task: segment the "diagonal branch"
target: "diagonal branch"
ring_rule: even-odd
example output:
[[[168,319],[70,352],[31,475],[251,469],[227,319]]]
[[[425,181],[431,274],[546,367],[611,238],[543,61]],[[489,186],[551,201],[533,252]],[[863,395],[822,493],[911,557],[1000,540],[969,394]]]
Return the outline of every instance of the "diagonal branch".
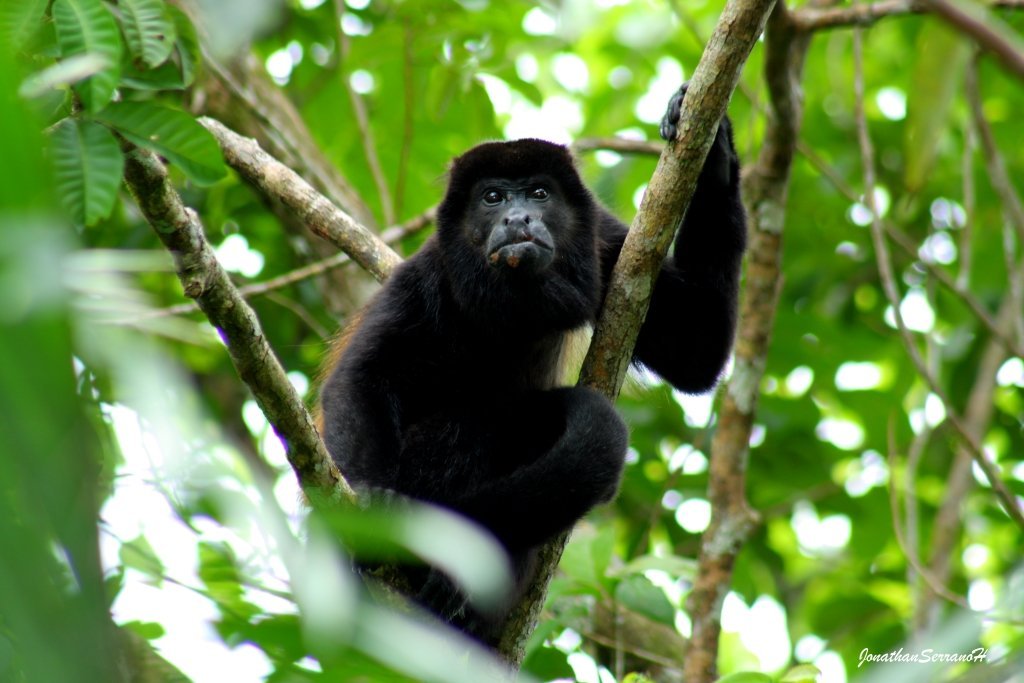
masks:
[[[383,281],[401,261],[400,257],[376,235],[321,195],[296,173],[263,151],[255,140],[238,135],[214,119],[204,117],[198,120],[216,137],[228,164],[267,195],[279,200],[295,212],[314,233],[336,245],[379,281]]]
[[[195,212],[185,207],[180,197],[171,185],[165,168],[153,152],[122,142],[126,157],[125,180],[142,213],[166,247],[174,256],[177,272],[186,296],[194,299],[218,331],[242,380],[250,387],[257,402],[285,446],[286,454],[303,488],[313,501],[338,501],[351,498],[353,494],[328,454],[301,399],[291,384],[265,337],[255,314],[231,282],[227,273],[218,263]]]

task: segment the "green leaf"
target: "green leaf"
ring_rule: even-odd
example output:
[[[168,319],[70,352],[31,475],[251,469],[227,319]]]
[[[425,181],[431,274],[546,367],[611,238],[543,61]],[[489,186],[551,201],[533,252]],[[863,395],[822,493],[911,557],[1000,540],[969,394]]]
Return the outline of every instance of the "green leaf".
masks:
[[[92,112],[100,111],[112,98],[119,80],[122,46],[121,37],[114,19],[101,0],[55,0],[52,11],[62,57],[66,58],[83,53],[95,53],[106,61],[106,68],[79,84],[75,88],[88,110]]]
[[[41,24],[48,0],[10,0],[0,4],[0,42],[15,48],[21,47],[30,36],[34,34]]]
[[[107,66],[106,59],[95,53],[86,53],[67,58],[40,71],[27,78],[19,89],[19,95],[28,98],[39,97],[56,88],[70,85],[90,77],[102,71]]]
[[[204,593],[217,604],[223,614],[229,614],[235,620],[247,621],[248,617],[259,612],[258,608],[246,601],[244,596],[243,577],[238,569],[235,554],[227,544],[202,541],[198,546],[198,554],[199,562],[198,575],[205,587]],[[240,624],[221,625],[225,628],[231,628]]]
[[[819,679],[821,675],[821,671],[816,666],[809,664],[802,664],[791,668],[779,679],[779,683],[816,683]]]
[[[601,590],[606,583],[606,574],[611,562],[614,546],[614,529],[606,528],[596,532],[579,530],[574,534],[565,549],[560,564],[563,571],[576,582],[590,588]]]
[[[642,673],[636,672],[630,672],[622,679],[622,683],[654,683],[654,679],[651,678]]]
[[[763,673],[757,672],[736,672],[718,679],[717,683],[773,683],[773,679],[769,676]]]
[[[575,676],[573,669],[569,664],[565,653],[551,647],[541,647],[531,654],[524,662],[521,668],[524,672],[532,675],[541,680],[569,679],[573,680]]]
[[[156,68],[137,69],[132,63],[123,64],[121,82],[123,86],[139,90],[153,91],[180,90],[185,88],[181,72],[175,63],[169,61]]]
[[[632,560],[624,566],[615,568],[608,572],[612,577],[623,577],[634,574],[641,574],[646,571],[651,570],[663,571],[676,578],[683,578],[692,580],[696,575],[697,567],[697,562],[691,559],[674,556],[643,555]]]
[[[210,185],[225,176],[226,170],[220,149],[212,135],[191,116],[184,112],[148,103],[121,102],[112,104],[96,115],[96,119],[109,125],[133,143],[151,149],[174,163],[197,185]]]
[[[199,39],[192,21],[183,11],[176,7],[170,5],[169,9],[177,30],[178,39],[176,48],[181,68],[182,83],[186,87],[193,83],[197,74],[202,58]]]
[[[61,196],[76,221],[85,225],[91,225],[109,216],[115,202],[123,173],[124,159],[117,141],[109,130],[93,122],[65,119],[54,128],[52,140],[57,185]]]
[[[119,4],[122,10],[122,23],[128,46],[133,56],[140,59],[150,67],[158,66],[167,60],[175,47],[176,37],[176,28],[174,22],[162,0],[121,0]]]
[[[949,118],[955,96],[961,87],[964,69],[971,54],[970,44],[958,33],[936,19],[928,19],[918,38],[915,61],[910,91],[912,95],[908,109],[904,144],[906,159],[904,181],[908,190],[915,191],[922,187],[930,174],[941,141],[948,128]]]
[[[134,632],[146,640],[155,640],[164,636],[166,632],[162,624],[154,622],[131,621],[122,624],[122,627]]]
[[[124,566],[136,569],[155,581],[158,586],[162,581],[164,573],[164,568],[160,560],[146,538],[140,535],[131,541],[122,544],[119,553],[120,560]]]
[[[632,611],[647,617],[654,621],[668,625],[674,625],[675,609],[669,601],[663,591],[646,578],[639,575],[633,575],[620,582],[616,589],[615,597],[618,602]]]

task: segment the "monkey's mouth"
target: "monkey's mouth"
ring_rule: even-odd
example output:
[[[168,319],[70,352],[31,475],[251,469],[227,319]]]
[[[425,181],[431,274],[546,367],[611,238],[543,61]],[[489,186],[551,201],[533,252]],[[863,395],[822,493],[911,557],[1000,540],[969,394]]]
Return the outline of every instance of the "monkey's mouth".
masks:
[[[553,259],[553,247],[546,242],[533,236],[524,235],[498,246],[490,252],[488,258],[493,267],[538,271],[547,266]]]

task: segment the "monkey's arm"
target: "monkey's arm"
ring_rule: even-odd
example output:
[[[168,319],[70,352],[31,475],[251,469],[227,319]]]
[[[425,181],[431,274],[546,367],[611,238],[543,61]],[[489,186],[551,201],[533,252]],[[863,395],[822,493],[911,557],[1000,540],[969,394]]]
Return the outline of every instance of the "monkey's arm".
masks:
[[[746,242],[746,221],[739,188],[739,164],[733,145],[729,120],[724,117],[701,173],[696,190],[674,244],[674,253],[666,259],[657,279],[649,310],[635,346],[634,360],[647,366],[683,392],[701,392],[713,387],[729,355],[735,330],[740,266]],[[601,228],[603,240],[602,265],[606,284],[625,238],[626,227],[609,215],[603,218]]]

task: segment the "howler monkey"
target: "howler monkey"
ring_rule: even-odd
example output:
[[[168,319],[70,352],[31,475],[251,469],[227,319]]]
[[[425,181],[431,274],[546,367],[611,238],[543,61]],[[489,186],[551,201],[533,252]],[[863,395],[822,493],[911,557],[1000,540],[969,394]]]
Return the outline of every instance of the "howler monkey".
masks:
[[[437,233],[397,270],[364,311],[321,391],[323,438],[342,473],[360,491],[386,490],[453,509],[489,530],[509,553],[520,591],[531,579],[533,550],[616,494],[627,448],[627,429],[607,398],[585,387],[560,387],[560,359],[567,333],[595,320],[628,228],[595,200],[582,182],[567,147],[533,139],[482,143],[454,160],[437,218]],[[745,218],[739,195],[739,166],[727,117],[721,123],[685,219],[658,277],[650,308],[636,344],[634,359],[686,393],[713,387],[729,354],[734,330],[739,270],[745,243]],[[423,605],[488,644],[495,643],[506,615],[479,615],[437,572],[429,572],[414,589]],[[672,99],[661,128],[662,137],[673,138],[685,85]]]

